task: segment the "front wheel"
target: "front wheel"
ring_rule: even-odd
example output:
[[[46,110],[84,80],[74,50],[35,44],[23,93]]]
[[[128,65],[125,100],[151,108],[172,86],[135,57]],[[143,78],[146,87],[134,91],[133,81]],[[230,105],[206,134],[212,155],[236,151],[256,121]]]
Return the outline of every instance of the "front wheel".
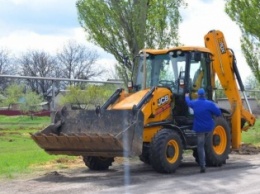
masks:
[[[114,163],[114,158],[99,157],[93,156],[83,156],[83,160],[86,166],[91,170],[107,170],[112,164],[113,161]]]
[[[155,135],[151,143],[150,152],[150,162],[152,166],[157,172],[164,173],[173,173],[178,168],[180,164],[182,159],[183,149],[181,138],[178,133],[170,129],[162,129]]]
[[[228,159],[228,156],[230,152],[231,140],[231,134],[229,126],[226,120],[222,117],[219,117],[215,119],[215,127],[213,131],[209,134],[211,136],[206,141],[205,147],[206,163],[209,166],[221,166],[221,165],[226,163],[226,159]]]

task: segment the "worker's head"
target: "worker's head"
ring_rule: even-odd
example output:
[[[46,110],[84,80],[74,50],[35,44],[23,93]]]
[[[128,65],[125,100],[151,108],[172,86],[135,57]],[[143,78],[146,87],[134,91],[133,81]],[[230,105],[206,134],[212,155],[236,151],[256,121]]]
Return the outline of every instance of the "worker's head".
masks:
[[[205,90],[202,88],[200,88],[197,93],[199,97],[201,97],[205,96]]]

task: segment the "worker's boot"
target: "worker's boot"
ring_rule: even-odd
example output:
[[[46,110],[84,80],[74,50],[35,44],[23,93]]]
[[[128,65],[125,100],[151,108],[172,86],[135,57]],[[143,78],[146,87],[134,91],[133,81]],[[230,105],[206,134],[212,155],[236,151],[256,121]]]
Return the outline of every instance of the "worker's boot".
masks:
[[[205,167],[201,167],[200,172],[201,173],[205,173],[206,172],[206,168]]]

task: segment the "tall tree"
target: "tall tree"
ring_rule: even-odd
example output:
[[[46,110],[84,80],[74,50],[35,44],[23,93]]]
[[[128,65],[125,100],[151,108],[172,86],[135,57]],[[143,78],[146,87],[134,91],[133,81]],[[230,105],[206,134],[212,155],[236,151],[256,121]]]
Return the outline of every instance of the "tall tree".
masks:
[[[56,61],[54,57],[43,51],[39,51],[34,50],[30,51],[29,51],[21,56],[21,57],[17,59],[21,66],[19,74],[23,76],[44,77],[53,77],[57,76],[58,72],[60,72],[59,66],[56,63]],[[38,94],[43,94],[45,98],[47,93],[47,92],[49,88],[50,88],[52,83],[49,81],[43,80],[39,80],[29,79],[25,81],[28,83],[25,85],[29,85],[29,89]]]
[[[101,76],[105,71],[106,70],[98,69],[96,63],[96,62],[98,58],[98,55],[96,51],[89,48],[83,45],[71,40],[72,41],[69,41],[57,55],[57,61],[60,66],[61,66],[63,74],[63,77],[71,79],[84,79],[89,80],[89,79],[94,77]]]
[[[260,42],[260,0],[226,0],[225,10],[232,20],[236,22],[239,26],[242,32],[241,43],[241,48],[245,56],[247,62],[255,77],[260,84],[260,71],[259,67],[260,57],[260,48],[259,50]]]
[[[117,0],[78,0],[77,5],[79,20],[82,26],[88,34],[88,39],[110,53],[115,57],[119,64],[118,68],[120,69],[123,75],[121,75],[127,82],[127,70],[131,70],[131,62],[133,62],[134,58],[142,48],[146,47],[153,48],[161,48],[169,46],[179,45],[178,28],[181,18],[179,11],[180,6],[185,5],[184,0],[134,0],[119,1]],[[129,57],[130,61],[126,65],[125,69],[123,65],[125,56]]]
[[[16,74],[16,70],[13,66],[13,59],[10,54],[10,53],[7,49],[1,48],[0,49],[0,74],[7,75],[12,75]],[[8,86],[10,84],[10,80],[6,78],[1,78],[0,81],[0,87],[1,91],[5,90]]]

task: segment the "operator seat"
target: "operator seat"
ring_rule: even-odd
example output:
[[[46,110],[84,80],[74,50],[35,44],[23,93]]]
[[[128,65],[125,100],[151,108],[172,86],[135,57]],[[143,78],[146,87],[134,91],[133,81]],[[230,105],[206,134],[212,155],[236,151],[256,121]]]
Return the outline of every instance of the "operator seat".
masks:
[[[192,83],[192,93],[191,95],[192,99],[198,98],[197,97],[197,93],[198,89],[202,87],[204,73],[203,69],[200,68],[195,72],[194,77]]]

